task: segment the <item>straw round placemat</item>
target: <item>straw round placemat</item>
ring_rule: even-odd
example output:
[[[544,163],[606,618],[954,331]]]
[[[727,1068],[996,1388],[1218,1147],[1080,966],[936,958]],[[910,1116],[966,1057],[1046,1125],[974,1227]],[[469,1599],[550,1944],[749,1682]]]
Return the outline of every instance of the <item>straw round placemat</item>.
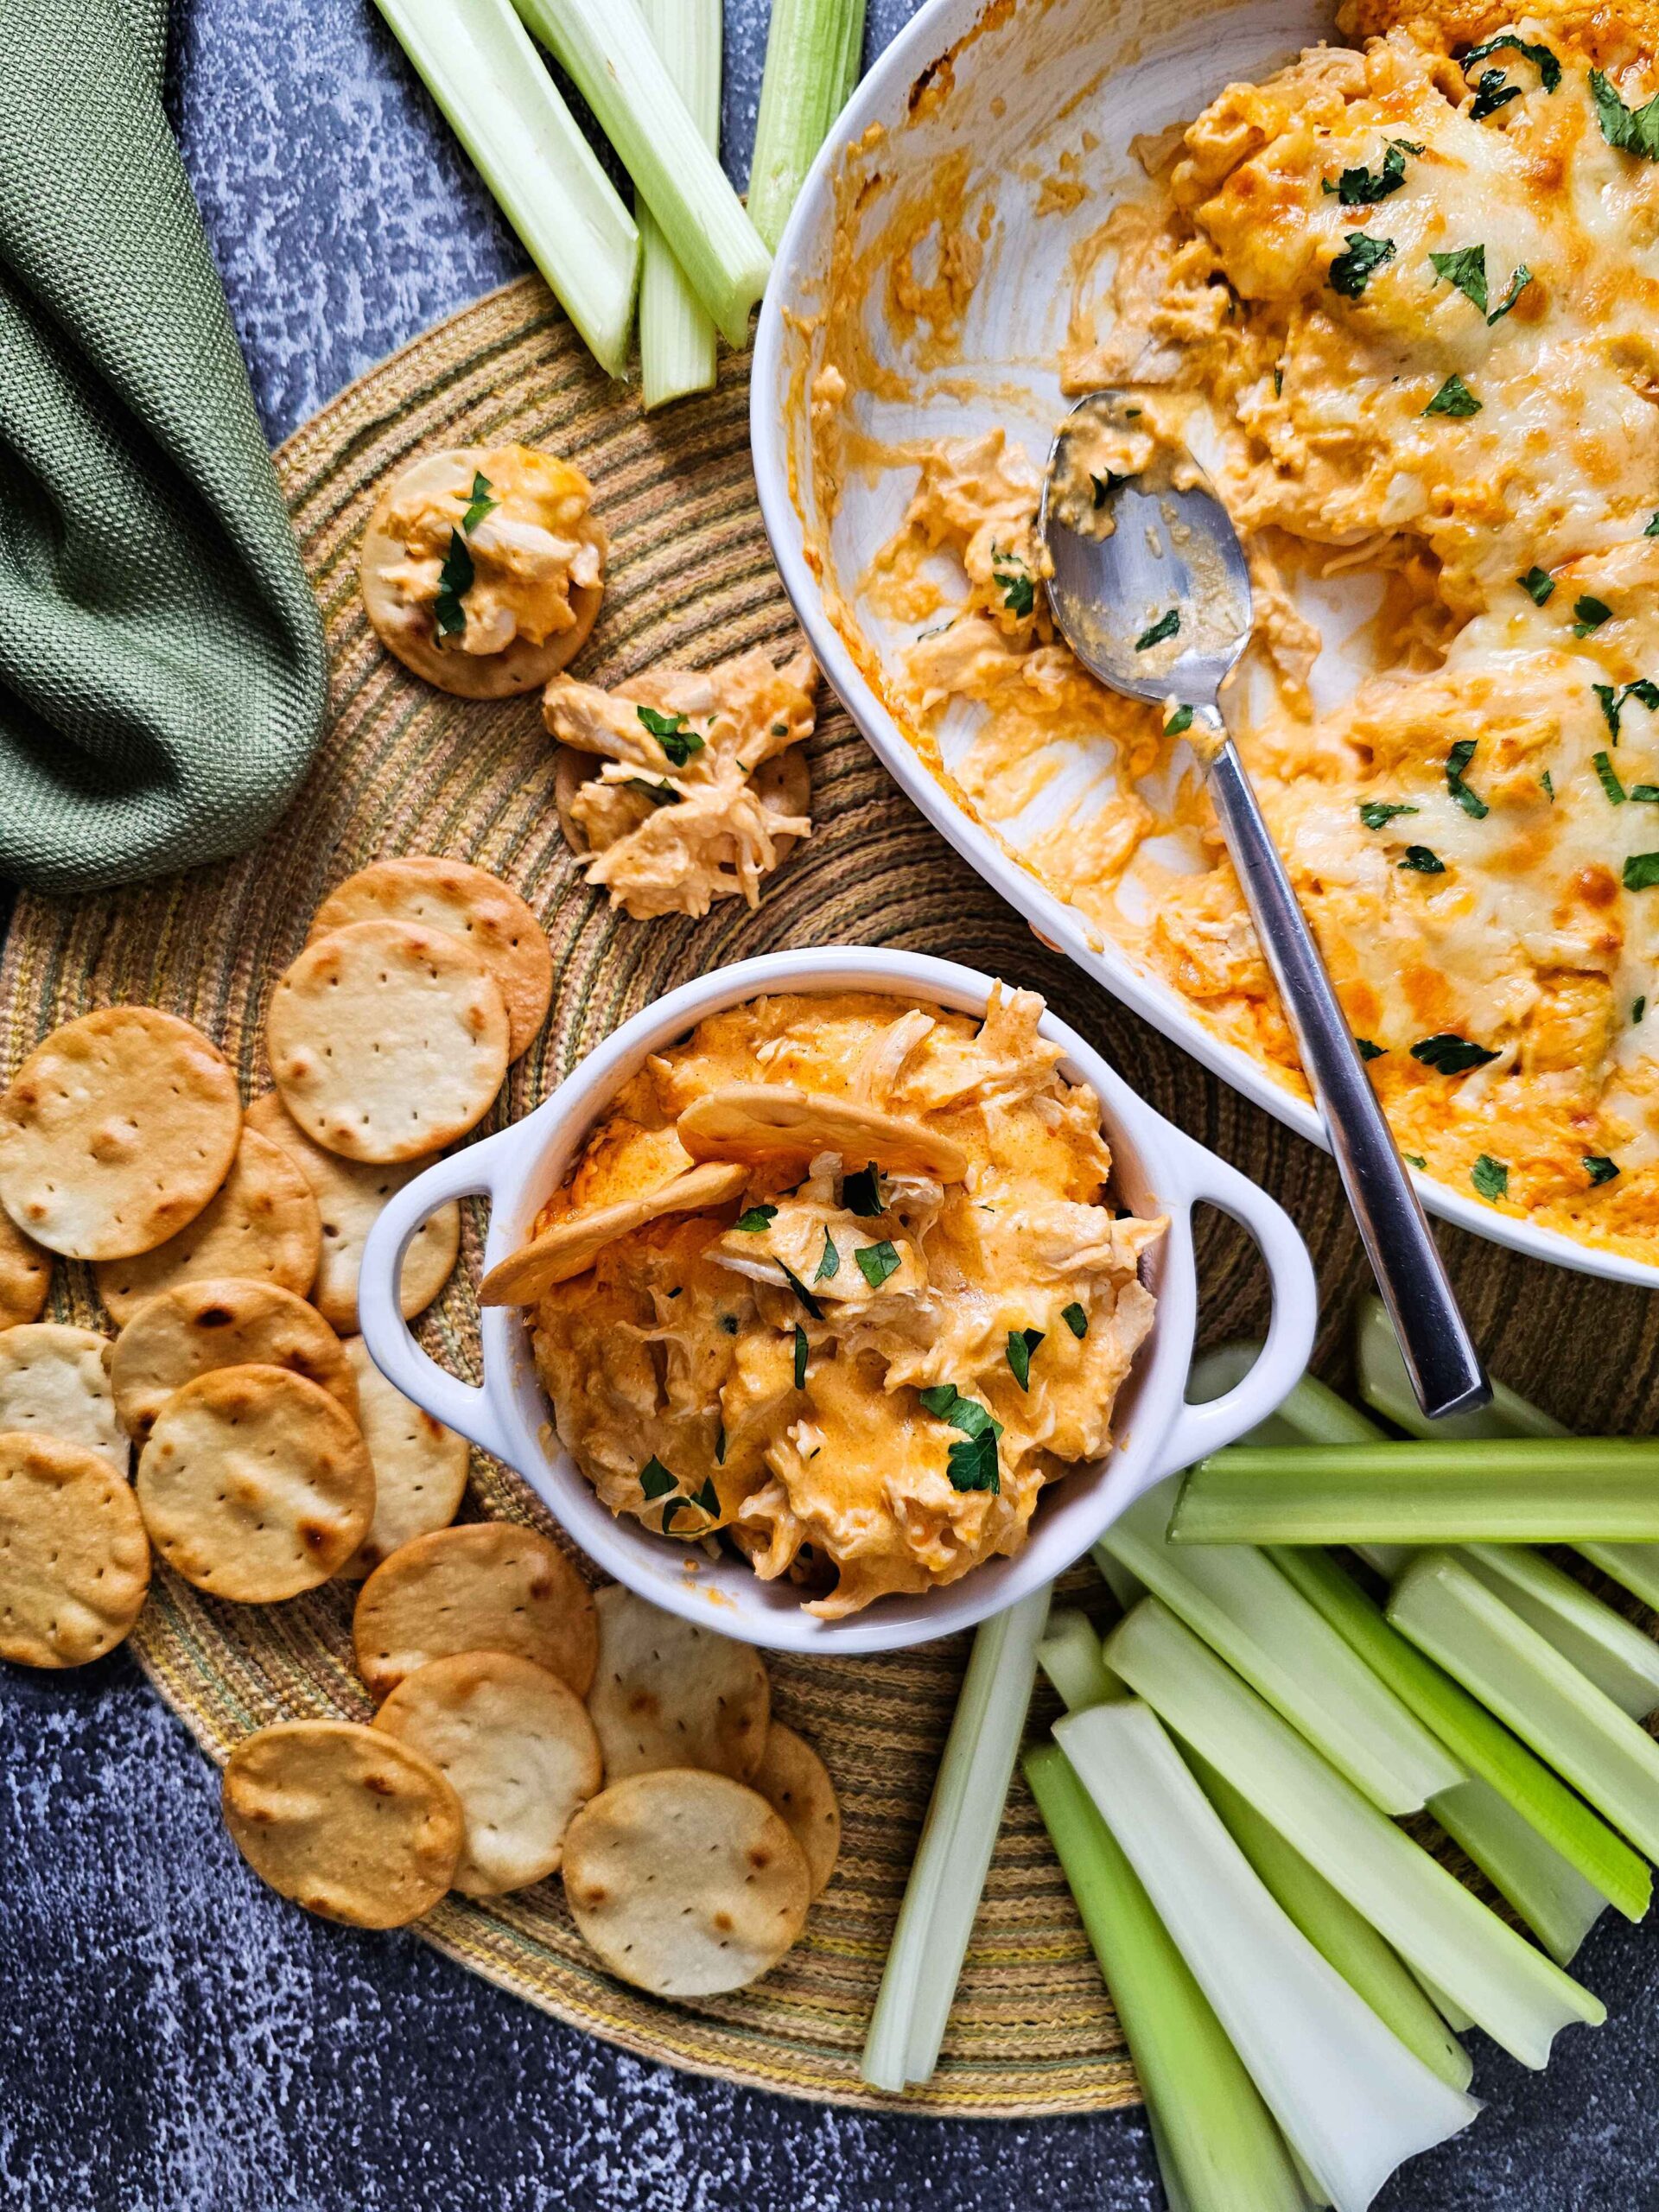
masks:
[[[426,850],[472,858],[514,882],[543,916],[556,952],[555,1010],[486,1128],[529,1110],[620,1020],[690,975],[765,949],[839,941],[903,944],[960,958],[1039,988],[1162,1110],[1276,1192],[1294,1211],[1320,1267],[1332,1376],[1363,1270],[1328,1161],[1221,1085],[1046,949],[904,801],[831,700],[812,747],[816,832],[771,884],[756,914],[729,902],[705,920],[633,924],[584,887],[556,829],[550,755],[535,702],[469,705],[425,689],[379,650],[356,595],[356,548],[378,484],[421,448],[522,439],[563,453],[591,475],[614,552],[603,616],[580,666],[604,683],[671,659],[699,664],[793,634],[753,498],[747,438],[747,359],[726,359],[718,391],[653,418],[596,371],[537,282],[525,278],[457,315],[356,384],[286,443],[278,462],[327,630],[332,666],[331,727],[308,783],[283,825],[240,862],[76,902],[21,900],[0,974],[0,1054],[7,1074],[48,1029],[100,1003],[145,1001],[187,1015],[221,1042],[252,1095],[267,1087],[259,1039],[269,986],[300,948],[321,895],[346,872],[381,854]],[[645,2056],[776,2091],[869,2106],[897,2103],[861,2084],[856,2061],[966,1649],[960,1637],[882,1659],[772,1662],[778,1713],[816,1743],[832,1769],[846,1814],[843,1859],[797,1949],[758,1986],[721,2001],[670,2006],[613,1981],[575,1938],[556,1879],[488,1904],[452,1897],[421,1929],[441,1950],[561,2018]],[[1082,2111],[1137,2094],[1115,2018],[1034,1809],[1017,1778],[937,2077],[909,2107],[986,2117]],[[143,1665],[216,1760],[253,1727],[283,1716],[370,1714],[349,1658],[350,1590],[337,1586],[270,1608],[217,1603],[162,1573],[133,1642]],[[1659,1312],[1644,1294],[1558,1272],[1442,1230],[1465,1297],[1494,1366],[1583,1428],[1648,1428],[1659,1394]],[[1200,1228],[1207,1341],[1260,1329],[1262,1286],[1248,1241],[1214,1214]],[[475,1381],[476,1218],[454,1280],[423,1327],[435,1354]],[[539,1508],[512,1474],[476,1457],[468,1511],[543,1521]],[[83,1270],[59,1268],[59,1317],[102,1321]]]

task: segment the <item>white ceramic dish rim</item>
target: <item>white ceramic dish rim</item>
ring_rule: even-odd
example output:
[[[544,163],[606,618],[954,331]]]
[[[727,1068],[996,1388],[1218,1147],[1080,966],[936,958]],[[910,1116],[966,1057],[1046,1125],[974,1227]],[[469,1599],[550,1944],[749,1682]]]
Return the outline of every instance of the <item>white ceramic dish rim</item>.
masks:
[[[862,734],[907,796],[965,859],[1028,919],[1039,935],[1212,1072],[1320,1148],[1330,1150],[1323,1123],[1313,1105],[1288,1093],[1249,1054],[1211,1033],[1160,982],[1141,971],[1127,955],[1090,944],[1084,919],[982,828],[929,770],[854,659],[825,607],[821,588],[805,557],[804,522],[789,489],[790,375],[785,347],[786,316],[809,314],[814,239],[833,199],[832,178],[844,147],[856,143],[872,123],[902,126],[910,85],[969,31],[984,10],[984,0],[928,0],[868,73],[813,166],[777,251],[757,329],[751,384],[751,447],[762,516],[785,587],[823,671]],[[1659,1265],[1591,1248],[1554,1230],[1508,1217],[1428,1177],[1414,1173],[1413,1179],[1428,1211],[1488,1241],[1574,1271],[1651,1288],[1659,1287]]]
[[[518,1472],[576,1542],[609,1574],[671,1612],[757,1645],[799,1652],[854,1654],[900,1649],[971,1626],[1050,1580],[1084,1553],[1116,1516],[1157,1480],[1240,1436],[1267,1416],[1305,1370],[1319,1313],[1316,1279],[1303,1241],[1277,1202],[1147,1105],[1072,1029],[1049,1014],[1042,1032],[1065,1049],[1064,1071],[1096,1090],[1122,1195],[1136,1212],[1167,1212],[1171,1227],[1151,1271],[1160,1305],[1153,1330],[1119,1402],[1128,1412],[1117,1446],[1099,1466],[1079,1470],[1046,1492],[1024,1549],[921,1598],[887,1598],[843,1621],[824,1621],[805,1611],[792,1586],[763,1583],[739,1560],[715,1561],[611,1514],[556,1441],[519,1312],[491,1307],[481,1313],[481,1387],[464,1383],[439,1366],[415,1341],[393,1294],[409,1240],[433,1209],[453,1198],[481,1193],[491,1200],[485,1267],[519,1247],[594,1121],[651,1052],[685,1035],[703,1016],[767,992],[869,989],[982,1014],[994,979],[973,969],[920,954],[841,947],[774,953],[716,969],[673,991],[626,1021],[531,1114],[511,1128],[435,1163],[390,1199],[366,1241],[359,1285],[359,1319],[366,1347],[378,1367],[404,1394]],[[1185,1402],[1198,1304],[1190,1213],[1199,1200],[1217,1205],[1247,1227],[1261,1249],[1272,1285],[1273,1315],[1261,1357],[1232,1392],[1199,1406]]]

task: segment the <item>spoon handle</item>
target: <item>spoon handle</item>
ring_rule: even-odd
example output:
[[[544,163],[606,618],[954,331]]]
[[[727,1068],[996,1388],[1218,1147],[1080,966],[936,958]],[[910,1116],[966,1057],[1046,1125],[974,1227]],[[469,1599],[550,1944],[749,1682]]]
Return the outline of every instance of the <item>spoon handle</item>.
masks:
[[[1490,1387],[1428,1224],[1235,744],[1215,709],[1198,708],[1194,719],[1214,742],[1207,769],[1210,791],[1265,955],[1297,1039],[1300,1058],[1326,1128],[1340,1175],[1421,1406],[1430,1419],[1480,1407],[1490,1398]]]

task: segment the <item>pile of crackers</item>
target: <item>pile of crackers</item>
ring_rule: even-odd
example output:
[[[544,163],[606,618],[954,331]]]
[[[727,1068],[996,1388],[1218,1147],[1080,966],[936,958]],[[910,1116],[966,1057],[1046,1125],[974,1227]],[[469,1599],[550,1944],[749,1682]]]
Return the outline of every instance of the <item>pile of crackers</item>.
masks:
[[[796,1938],[838,1848],[839,1815],[827,1773],[801,1738],[771,1721],[766,1672],[753,1650],[675,1621],[618,1588],[594,1596],[557,1546],[516,1523],[452,1525],[466,1490],[469,1448],[383,1378],[357,1337],[357,1270],[374,1217],[423,1160],[474,1128],[547,1014],[551,952],[531,909],[482,869],[419,855],[372,863],[334,891],[272,995],[265,1041],[276,1088],[244,1109],[232,1068],[207,1037],[178,1017],[141,1005],[99,1008],[45,1039],[0,1097],[0,1659],[61,1669],[100,1657],[129,1633],[148,1594],[153,1552],[195,1587],[235,1604],[276,1604],[334,1578],[363,1583],[353,1624],[360,1672],[380,1707],[373,1724],[297,1719],[260,1731],[234,1751],[225,1777],[225,1816],[245,1857],[276,1889],[327,1916],[373,1927],[406,1923],[453,1888],[486,1897],[542,1879],[562,1864],[577,1925],[619,1974],[667,1996],[730,1989],[766,1970]],[[406,1252],[399,1302],[410,1319],[438,1296],[459,1253],[460,1213],[452,1202],[429,1218]],[[85,1264],[118,1334],[42,1321],[54,1255]],[[664,1852],[696,1853],[683,1879],[658,1885]]]

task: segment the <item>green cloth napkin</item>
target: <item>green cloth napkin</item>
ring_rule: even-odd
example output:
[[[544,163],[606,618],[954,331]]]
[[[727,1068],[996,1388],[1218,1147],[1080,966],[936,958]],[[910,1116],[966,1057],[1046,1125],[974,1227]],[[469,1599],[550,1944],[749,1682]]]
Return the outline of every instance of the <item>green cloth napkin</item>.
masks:
[[[77,892],[215,859],[250,844],[279,814],[302,773],[320,732],[327,685],[321,619],[299,560],[216,271],[162,106],[167,0],[0,0],[0,875],[53,893]]]

